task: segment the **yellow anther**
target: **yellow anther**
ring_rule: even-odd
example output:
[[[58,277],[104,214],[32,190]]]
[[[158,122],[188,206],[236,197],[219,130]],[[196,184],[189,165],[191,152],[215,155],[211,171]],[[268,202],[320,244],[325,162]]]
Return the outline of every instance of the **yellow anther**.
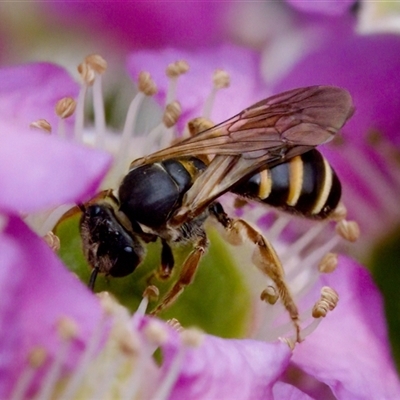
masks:
[[[148,96],[151,96],[157,93],[157,87],[151,76],[149,72],[143,71],[139,73],[138,82],[138,90]]]
[[[154,344],[159,345],[163,344],[164,342],[165,344],[168,339],[168,333],[160,323],[156,321],[150,321],[146,326],[143,331],[143,332],[148,340]]]
[[[100,304],[104,311],[106,315],[116,315],[121,312],[122,307],[118,302],[113,295],[106,291],[102,291],[104,292],[95,293],[98,298],[100,302]]]
[[[321,273],[329,273],[333,272],[336,268],[338,264],[338,257],[336,253],[327,253],[322,259],[319,264],[318,268]]]
[[[84,83],[88,86],[89,86],[93,85],[96,75],[95,70],[85,61],[78,65],[77,69],[83,82]]]
[[[166,127],[169,128],[175,125],[181,114],[181,107],[179,102],[177,101],[173,101],[166,106],[163,117],[163,122]]]
[[[159,290],[156,286],[152,285],[149,285],[145,290],[143,294],[143,297],[147,297],[150,300],[157,300],[159,296]]]
[[[112,334],[118,345],[122,353],[128,356],[134,356],[138,354],[140,350],[140,342],[136,336],[132,332],[127,329],[127,325],[121,323],[116,326],[114,326],[114,330]]]
[[[76,337],[77,337],[78,332],[78,328],[77,324],[72,318],[67,316],[62,316],[59,320],[57,324],[57,329],[62,339],[66,340],[70,340],[75,338]]]
[[[46,350],[42,347],[36,347],[31,350],[28,356],[28,361],[31,367],[36,368],[38,368],[42,366],[46,360],[47,354]]]
[[[95,72],[99,74],[103,74],[107,68],[107,63],[105,59],[101,56],[97,54],[93,54],[86,57],[85,56],[84,62],[86,62]]]
[[[38,129],[47,133],[51,133],[52,129],[50,123],[44,119],[40,119],[31,123],[30,122],[30,127],[36,129]]]
[[[191,328],[190,329],[186,329],[181,332],[180,335],[182,340],[185,345],[192,347],[200,347],[203,341],[205,336],[204,333],[197,329]]]
[[[327,302],[330,311],[332,311],[336,306],[339,300],[339,297],[337,292],[332,288],[328,286],[324,286],[321,290],[321,299]]]
[[[192,119],[188,123],[188,128],[191,135],[192,136],[196,135],[197,134],[214,126],[215,124],[210,120],[206,118],[200,117]]]
[[[176,318],[173,318],[166,321],[167,325],[169,326],[177,332],[182,332],[184,329],[180,323]]]
[[[217,69],[214,73],[213,78],[213,82],[215,87],[218,89],[226,88],[230,86],[230,76],[225,70]]]
[[[43,238],[46,243],[51,249],[52,250],[56,252],[59,251],[60,247],[60,241],[59,237],[55,235],[52,231],[49,231]]]
[[[314,306],[312,312],[312,316],[315,318],[322,318],[326,316],[328,312],[333,310],[337,304],[339,299],[338,295],[336,291],[329,287],[323,287],[321,290],[321,298]]]
[[[359,226],[355,221],[351,221],[343,220],[339,222],[338,222],[336,226],[336,232],[342,237],[348,241],[353,242],[354,242],[358,239],[360,235],[360,231]]]
[[[57,102],[55,107],[55,111],[58,117],[62,118],[63,119],[70,117],[74,112],[76,108],[76,102],[73,98],[69,97],[64,97]]]
[[[347,209],[343,203],[341,201],[336,208],[332,213],[330,216],[330,220],[331,219],[338,222],[345,219],[347,216]]]
[[[182,74],[186,73],[189,69],[189,64],[184,60],[180,60],[175,62],[168,65],[166,69],[166,75],[171,78],[177,77]]]

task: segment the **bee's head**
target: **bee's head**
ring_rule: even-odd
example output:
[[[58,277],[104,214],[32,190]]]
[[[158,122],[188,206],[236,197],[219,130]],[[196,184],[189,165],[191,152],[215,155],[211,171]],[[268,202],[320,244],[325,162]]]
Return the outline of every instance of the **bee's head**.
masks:
[[[83,249],[86,257],[91,267],[97,269],[99,273],[103,273],[115,277],[122,277],[132,273],[135,269],[142,261],[145,253],[145,249],[139,237],[126,229],[118,218],[113,206],[105,202],[103,203],[96,203],[81,207],[83,213],[80,222],[80,229],[83,245]]]

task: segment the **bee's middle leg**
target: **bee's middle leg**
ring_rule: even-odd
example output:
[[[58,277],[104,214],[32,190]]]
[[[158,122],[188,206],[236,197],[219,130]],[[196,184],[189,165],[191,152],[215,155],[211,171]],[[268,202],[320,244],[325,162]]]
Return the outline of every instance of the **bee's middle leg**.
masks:
[[[192,252],[189,254],[184,263],[178,279],[177,281],[164,297],[161,302],[151,313],[152,316],[157,314],[174,303],[175,301],[183,291],[185,287],[189,285],[193,282],[194,278],[196,272],[201,259],[205,253],[208,247],[208,240],[205,231],[198,239]]]
[[[228,237],[228,241],[233,245],[242,245],[244,237],[249,239],[256,247],[253,253],[252,260],[253,264],[274,282],[280,298],[292,321],[295,328],[296,335],[296,339],[299,343],[301,340],[300,335],[299,312],[284,278],[284,271],[279,258],[274,249],[267,239],[247,222],[241,219],[232,219],[227,215],[219,203],[214,203],[210,208],[211,213],[226,230]]]

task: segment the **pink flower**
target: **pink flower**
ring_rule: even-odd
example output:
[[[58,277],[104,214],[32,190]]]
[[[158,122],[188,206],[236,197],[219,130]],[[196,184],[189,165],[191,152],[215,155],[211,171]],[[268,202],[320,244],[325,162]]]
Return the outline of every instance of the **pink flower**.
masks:
[[[67,96],[77,96],[78,87],[64,70],[54,65],[43,63],[0,69],[0,133],[2,145],[0,149],[0,179],[2,183],[2,190],[0,196],[0,210],[4,213],[28,213],[43,210],[63,204],[81,201],[94,193],[110,165],[110,156],[104,152],[91,149],[56,136],[56,130],[60,120],[54,112],[55,102]],[[29,124],[40,119],[46,119],[52,126],[55,132],[50,135],[29,128]]]
[[[0,257],[3,265],[0,282],[4,299],[0,308],[0,357],[3,361],[0,376],[0,396],[16,399],[37,396],[44,398],[105,397],[175,399],[184,398],[264,398],[288,399],[333,398],[342,399],[395,398],[400,392],[400,387],[389,353],[380,297],[368,274],[354,262],[340,256],[337,270],[328,274],[316,269],[317,262],[328,249],[324,238],[332,234],[330,226],[306,227],[306,234],[290,231],[281,235],[277,226],[290,228],[290,222],[277,217],[272,225],[259,207],[249,207],[242,210],[244,217],[259,225],[266,235],[270,235],[287,268],[287,281],[296,297],[301,313],[304,341],[291,350],[285,340],[278,341],[277,336],[287,336],[292,329],[286,322],[287,316],[278,306],[258,302],[254,309],[252,339],[223,339],[179,327],[174,329],[159,320],[142,317],[148,301],[146,294],[138,312],[132,316],[109,296],[103,294],[98,298],[66,270],[51,249],[16,216],[20,209],[30,212],[65,202],[78,202],[94,192],[109,163],[109,157],[102,152],[87,149],[71,143],[72,139],[47,136],[42,132],[21,132],[19,117],[9,122],[6,115],[1,126],[8,130],[3,136],[22,151],[27,149],[16,139],[26,139],[36,154],[31,168],[26,164],[26,181],[21,177],[12,156],[7,165],[19,184],[38,183],[43,190],[24,200],[19,187],[6,179],[8,192],[18,204],[14,208],[0,195],[2,215],[0,219]],[[184,110],[186,97],[188,101],[186,116],[198,112],[202,100],[211,101],[206,111],[211,115],[223,112],[223,107],[236,109],[242,100],[260,95],[260,86],[250,84],[257,55],[238,49],[223,48],[216,51],[202,53],[200,57],[212,66],[226,59],[225,68],[234,67],[232,75],[241,85],[238,92],[232,91],[228,103],[217,103],[221,88],[226,89],[226,74],[210,84],[210,90],[205,90],[200,69],[193,68],[195,81],[201,82],[198,97],[186,92],[170,91],[171,81],[161,85],[168,101],[174,101],[178,96]],[[321,287],[334,287],[339,294],[339,305],[324,318],[311,317],[310,307],[318,297]],[[177,133],[177,127],[173,125],[159,127],[148,136],[149,148]],[[144,92],[139,92],[139,99],[132,102],[123,135],[130,131],[139,106],[143,106]],[[144,54],[155,64],[167,64],[183,57],[196,64],[196,56],[170,51],[175,60],[164,60],[152,54]],[[49,147],[55,155],[48,157],[43,149],[48,148],[44,138],[66,147]],[[264,284],[265,277],[253,275],[255,291]],[[158,365],[151,356],[158,347],[162,353],[162,362]],[[51,185],[56,176],[71,187]],[[140,153],[141,141],[134,137],[132,141],[136,151]],[[26,84],[13,89],[14,94],[23,93]],[[50,108],[43,106],[43,116],[51,115]],[[48,176],[51,190],[42,183]],[[101,161],[97,170],[93,154]],[[30,141],[30,133],[41,140]],[[160,116],[149,111],[152,120]],[[114,165],[114,174],[118,177],[118,165]],[[71,164],[78,162],[82,172]],[[60,166],[53,161],[66,160]],[[64,168],[71,168],[73,172],[63,172]],[[246,276],[253,274],[247,266]],[[292,371],[296,371],[298,379],[293,378]],[[72,173],[81,185],[72,180]],[[150,84],[149,93],[155,93]]]
[[[233,4],[229,2],[218,3],[209,1],[205,2],[181,2],[177,3],[169,2],[156,3],[152,2],[130,1],[109,2],[105,3],[85,1],[61,4],[56,2],[41,7],[50,14],[52,19],[64,24],[73,26],[75,30],[79,25],[83,28],[92,30],[96,35],[101,34],[108,41],[112,41],[127,48],[159,47],[171,44],[186,46],[191,46],[195,44],[199,46],[209,45],[221,41],[224,34],[224,27],[229,16],[229,9]]]
[[[328,1],[321,1],[323,2],[314,1],[290,0],[286,0],[292,7],[301,11],[306,12],[325,15],[330,16],[336,16],[341,15],[349,11],[349,9],[357,2],[354,0]]]

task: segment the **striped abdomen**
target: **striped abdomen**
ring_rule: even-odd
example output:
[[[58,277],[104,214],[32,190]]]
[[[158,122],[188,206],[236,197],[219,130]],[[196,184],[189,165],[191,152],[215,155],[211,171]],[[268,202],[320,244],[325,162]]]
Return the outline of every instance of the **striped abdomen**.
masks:
[[[237,186],[231,191],[237,194],[278,208],[290,213],[301,215],[310,218],[326,218],[337,206],[341,196],[341,184],[336,174],[327,161],[318,151],[314,149],[293,158],[272,168],[262,170]]]

